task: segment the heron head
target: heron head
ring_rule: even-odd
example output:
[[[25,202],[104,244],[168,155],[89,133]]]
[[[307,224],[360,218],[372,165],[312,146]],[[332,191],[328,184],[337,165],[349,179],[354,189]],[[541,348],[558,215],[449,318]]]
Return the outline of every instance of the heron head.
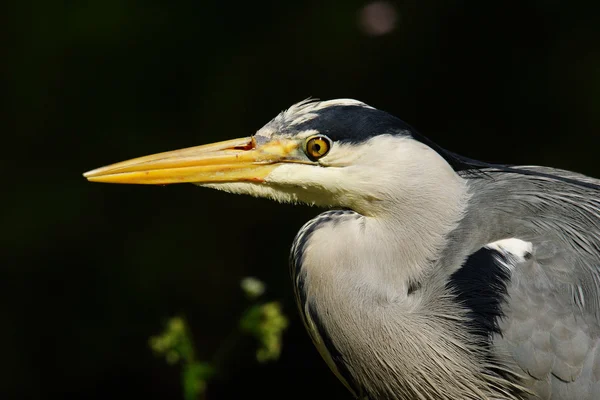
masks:
[[[282,202],[304,203],[316,206],[349,208],[363,214],[371,214],[385,208],[388,202],[419,198],[418,193],[425,187],[441,184],[443,179],[456,179],[456,174],[440,153],[422,141],[420,136],[409,126],[396,117],[355,100],[340,99],[328,101],[303,101],[282,112],[252,136],[141,157],[93,170],[83,174],[89,181],[134,184],[158,184],[189,183],[230,192],[270,198]]]

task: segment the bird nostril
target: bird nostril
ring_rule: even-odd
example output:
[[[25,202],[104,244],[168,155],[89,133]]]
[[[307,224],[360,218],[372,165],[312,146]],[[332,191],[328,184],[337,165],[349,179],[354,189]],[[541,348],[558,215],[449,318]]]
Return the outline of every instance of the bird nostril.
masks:
[[[254,137],[254,135],[247,144],[240,146],[236,146],[232,148],[235,150],[251,150],[255,148],[256,148],[256,141]]]

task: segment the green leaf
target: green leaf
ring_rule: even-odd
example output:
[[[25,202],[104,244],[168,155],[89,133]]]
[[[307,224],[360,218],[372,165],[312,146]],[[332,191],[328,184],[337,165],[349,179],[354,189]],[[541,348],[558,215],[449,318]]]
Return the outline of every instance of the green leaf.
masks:
[[[182,374],[184,398],[186,400],[198,400],[201,394],[206,390],[207,382],[214,374],[215,372],[211,366],[207,363],[197,362],[191,362],[193,363],[186,364],[183,369]]]
[[[260,342],[260,346],[257,350],[256,355],[258,362],[264,362],[278,359],[281,351],[283,331],[288,327],[288,321],[283,312],[279,302],[270,302],[253,306],[243,315],[240,324],[240,329],[245,332],[255,337]]]

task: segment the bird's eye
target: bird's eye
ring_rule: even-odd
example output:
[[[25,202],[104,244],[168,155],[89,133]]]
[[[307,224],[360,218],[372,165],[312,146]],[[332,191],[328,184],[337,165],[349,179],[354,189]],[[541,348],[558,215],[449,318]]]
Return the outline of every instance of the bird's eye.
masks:
[[[322,135],[310,137],[306,142],[305,149],[306,154],[309,158],[314,161],[326,155],[329,151],[331,147],[331,140],[327,137]]]

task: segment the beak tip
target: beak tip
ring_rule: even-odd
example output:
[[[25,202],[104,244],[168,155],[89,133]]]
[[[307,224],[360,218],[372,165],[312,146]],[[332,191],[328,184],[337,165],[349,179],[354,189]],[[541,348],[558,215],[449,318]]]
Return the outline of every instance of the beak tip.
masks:
[[[95,176],[98,176],[105,168],[103,167],[101,168],[99,168],[88,171],[82,174],[83,176],[89,180],[91,178]]]

